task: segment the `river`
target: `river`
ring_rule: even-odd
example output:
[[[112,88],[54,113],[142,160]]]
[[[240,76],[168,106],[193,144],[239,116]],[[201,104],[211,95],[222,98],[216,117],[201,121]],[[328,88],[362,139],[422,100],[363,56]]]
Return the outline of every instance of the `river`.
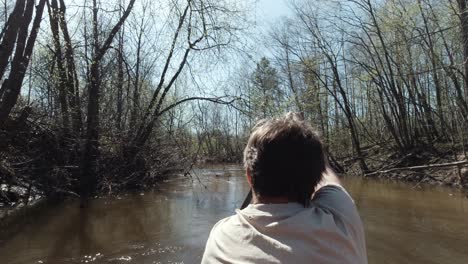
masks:
[[[220,219],[230,215],[240,206],[248,189],[240,167],[225,165],[195,170],[192,179],[176,177],[161,184],[155,191],[131,194],[120,197],[99,198],[92,201],[88,209],[80,209],[75,201],[45,207],[32,214],[28,214],[14,223],[0,228],[0,264],[67,263],[199,263],[211,227]],[[345,182],[358,207],[365,226],[369,263],[439,263],[468,264],[468,197],[459,191],[440,187],[429,187],[348,177]]]

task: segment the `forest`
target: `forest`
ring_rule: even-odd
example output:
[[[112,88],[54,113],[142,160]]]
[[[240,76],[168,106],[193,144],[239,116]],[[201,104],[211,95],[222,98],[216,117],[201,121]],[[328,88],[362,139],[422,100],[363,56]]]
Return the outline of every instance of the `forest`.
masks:
[[[40,197],[56,200],[65,197],[80,198],[83,205],[91,197],[150,187],[175,173],[191,177],[190,169],[200,163],[241,163],[244,144],[256,120],[277,116],[289,111],[302,112],[322,136],[327,146],[330,161],[336,171],[368,177],[389,177],[411,181],[468,186],[468,13],[466,0],[357,0],[327,1],[287,0],[291,15],[258,30],[253,0],[111,0],[1,0],[0,13],[0,204],[7,206],[25,204]]]

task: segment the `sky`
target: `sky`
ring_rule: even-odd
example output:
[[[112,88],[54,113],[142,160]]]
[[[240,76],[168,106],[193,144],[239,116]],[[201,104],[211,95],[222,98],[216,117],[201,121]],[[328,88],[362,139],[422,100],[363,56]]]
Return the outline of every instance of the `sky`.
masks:
[[[255,35],[252,40],[255,44],[253,46],[255,50],[251,50],[252,61],[251,62],[251,67],[254,67],[255,63],[263,57],[268,57],[272,56],[271,52],[268,48],[269,43],[265,38],[271,30],[272,26],[280,22],[280,19],[283,17],[291,16],[292,12],[288,5],[289,0],[256,0],[254,7],[255,9],[253,13],[255,17],[254,21],[255,25],[254,33]]]
[[[264,12],[268,17],[272,17],[273,18],[281,16],[286,15],[290,12],[288,8],[285,0],[258,0],[257,7],[259,11],[260,12]]]
[[[257,5],[256,3],[257,9],[257,15],[258,21],[259,23],[263,21],[267,23],[269,22],[273,22],[278,18],[291,14],[291,12],[289,8],[288,7],[286,0],[258,0]]]

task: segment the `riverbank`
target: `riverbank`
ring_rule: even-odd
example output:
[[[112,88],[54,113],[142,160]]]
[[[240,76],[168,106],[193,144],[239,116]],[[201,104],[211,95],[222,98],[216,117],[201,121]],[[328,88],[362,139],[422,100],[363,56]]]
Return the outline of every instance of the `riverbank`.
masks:
[[[370,150],[366,158],[372,169],[369,173],[363,175],[367,178],[382,178],[419,184],[440,185],[448,186],[456,188],[468,189],[468,158],[463,151],[454,152],[450,150],[445,152],[425,149],[418,149],[403,155],[399,155],[395,153],[382,152],[381,150]]]
[[[0,208],[14,208],[24,206],[41,198],[56,201],[61,201],[66,198],[73,197],[78,198],[83,191],[81,187],[83,179],[83,173],[81,159],[82,140],[79,138],[65,137],[59,128],[47,129],[40,123],[24,118],[10,119],[5,127],[0,127]],[[183,155],[174,143],[163,142],[160,135],[155,135],[152,144],[140,149],[139,154],[132,159],[128,158],[125,151],[127,146],[121,143],[122,138],[114,138],[108,137],[101,141],[99,149],[100,154],[96,162],[96,179],[90,187],[86,196],[95,196],[110,195],[135,190],[144,190],[152,187],[165,179],[170,175],[184,171],[190,162],[190,158]]]
[[[399,168],[394,168],[378,172],[369,173],[364,177],[369,177],[388,178],[394,180],[410,182],[416,182],[419,184],[445,185],[460,188],[468,188],[468,170],[466,167],[467,161],[457,161],[459,162],[441,163]]]

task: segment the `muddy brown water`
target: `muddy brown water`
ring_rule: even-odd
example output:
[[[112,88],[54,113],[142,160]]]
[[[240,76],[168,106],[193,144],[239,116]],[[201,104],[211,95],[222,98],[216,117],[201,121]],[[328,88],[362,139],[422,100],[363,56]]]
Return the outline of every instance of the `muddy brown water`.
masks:
[[[47,207],[8,226],[0,226],[0,264],[45,263],[199,263],[211,227],[220,219],[230,215],[240,206],[248,189],[241,168],[237,166],[215,166],[195,171],[198,179],[176,178],[161,184],[157,191],[133,194],[115,198],[102,198],[93,200],[88,209],[79,209],[77,203],[72,201],[59,205]],[[357,203],[366,231],[369,263],[437,263],[468,264],[468,199],[465,194],[452,189],[416,186],[409,184],[347,178],[345,184]]]

